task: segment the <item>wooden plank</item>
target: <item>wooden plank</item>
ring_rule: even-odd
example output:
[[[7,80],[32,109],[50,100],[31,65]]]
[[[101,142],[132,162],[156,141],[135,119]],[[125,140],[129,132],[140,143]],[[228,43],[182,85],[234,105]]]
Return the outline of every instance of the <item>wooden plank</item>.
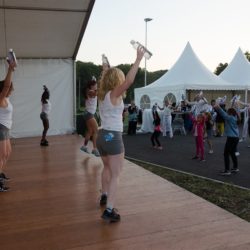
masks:
[[[8,164],[8,173],[12,178],[9,184],[11,192],[0,193],[1,204],[0,209],[1,222],[0,227],[1,249],[50,249],[54,250],[61,249],[79,250],[84,249],[199,249],[250,249],[250,224],[220,208],[173,184],[131,163],[126,160],[121,178],[118,192],[117,205],[122,217],[121,222],[116,224],[107,224],[100,219],[103,210],[99,206],[98,201],[100,186],[100,177],[102,166],[101,159],[79,151],[82,140],[79,136],[71,135],[50,137],[50,146],[45,148],[39,147],[39,138],[33,138],[15,139],[13,143],[13,153]]]

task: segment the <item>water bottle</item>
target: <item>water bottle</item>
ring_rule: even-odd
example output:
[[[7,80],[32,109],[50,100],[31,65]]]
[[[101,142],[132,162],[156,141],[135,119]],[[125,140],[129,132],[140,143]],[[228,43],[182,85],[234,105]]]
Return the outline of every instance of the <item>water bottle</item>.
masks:
[[[132,46],[136,49],[139,47],[137,46],[142,46],[145,50],[144,56],[146,59],[150,59],[150,58],[152,55],[153,54],[140,43],[136,41],[132,40],[130,42]]]
[[[17,60],[14,52],[13,49],[9,49],[9,51],[6,58],[7,62],[10,64],[14,62],[15,62],[16,66],[17,64]]]
[[[104,54],[102,54],[102,64],[105,65],[105,64],[108,65],[109,68],[110,66],[107,56]]]

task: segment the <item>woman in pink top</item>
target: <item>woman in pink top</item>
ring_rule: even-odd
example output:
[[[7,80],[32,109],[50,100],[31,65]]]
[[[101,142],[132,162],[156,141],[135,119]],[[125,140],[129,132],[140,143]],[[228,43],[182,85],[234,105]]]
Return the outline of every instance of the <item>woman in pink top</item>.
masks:
[[[193,135],[195,136],[196,150],[196,155],[191,159],[199,159],[200,157],[200,161],[205,161],[204,156],[204,136],[205,122],[205,118],[202,114],[198,114],[196,117],[192,116],[191,117],[193,124]]]

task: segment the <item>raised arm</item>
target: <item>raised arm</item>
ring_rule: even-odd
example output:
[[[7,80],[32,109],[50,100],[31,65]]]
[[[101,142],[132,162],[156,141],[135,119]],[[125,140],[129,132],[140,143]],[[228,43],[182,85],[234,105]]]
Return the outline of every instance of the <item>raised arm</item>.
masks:
[[[6,77],[5,76],[4,85],[2,91],[0,93],[0,101],[1,101],[6,97],[9,92],[10,86],[11,88],[12,76],[12,72],[13,72],[16,65],[14,62],[10,64],[9,65]]]
[[[137,56],[135,61],[128,73],[127,74],[124,83],[118,86],[113,90],[111,94],[112,96],[117,98],[123,94],[133,83],[141,61],[145,52],[145,49],[141,46],[140,45],[137,49]]]

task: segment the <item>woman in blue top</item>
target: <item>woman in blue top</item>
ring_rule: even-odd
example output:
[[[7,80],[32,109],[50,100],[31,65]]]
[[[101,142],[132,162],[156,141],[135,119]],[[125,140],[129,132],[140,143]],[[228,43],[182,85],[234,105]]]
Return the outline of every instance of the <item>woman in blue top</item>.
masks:
[[[239,171],[237,158],[235,154],[239,140],[239,132],[238,125],[240,120],[238,115],[235,109],[233,108],[229,108],[226,113],[219,105],[215,105],[214,107],[219,114],[224,118],[225,122],[225,130],[224,132],[227,137],[226,143],[224,149],[224,158],[225,170],[220,174],[223,175],[231,175],[231,173],[236,173]],[[231,156],[233,164],[233,167],[230,172],[230,161],[229,156]]]

